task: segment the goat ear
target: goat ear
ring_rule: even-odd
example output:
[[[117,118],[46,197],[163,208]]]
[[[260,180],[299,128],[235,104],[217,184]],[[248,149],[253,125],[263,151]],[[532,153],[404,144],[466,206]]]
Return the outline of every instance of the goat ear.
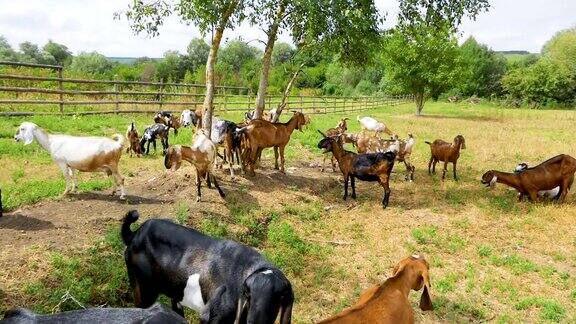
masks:
[[[426,311],[428,311],[433,310],[433,306],[432,301],[430,295],[430,284],[428,271],[426,271],[422,273],[422,279],[424,282],[423,286],[423,290],[420,302],[420,306],[421,310]]]
[[[325,138],[327,138],[327,136],[319,130],[316,130]]]

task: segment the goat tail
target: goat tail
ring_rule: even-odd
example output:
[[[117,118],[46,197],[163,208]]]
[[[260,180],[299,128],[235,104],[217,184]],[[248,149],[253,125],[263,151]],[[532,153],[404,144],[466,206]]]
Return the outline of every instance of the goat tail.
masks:
[[[361,116],[357,115],[357,118],[356,118],[358,122],[360,121],[360,117]]]
[[[112,134],[112,139],[118,143],[121,147],[125,144],[124,143],[125,137],[120,134],[114,134],[113,136]]]
[[[431,145],[432,145],[432,143],[428,141],[425,141],[426,144]]]
[[[135,234],[132,230],[131,231],[130,225],[138,220],[139,216],[139,214],[137,210],[131,210],[124,217],[121,229],[121,236],[124,243],[124,244],[128,246],[131,242]]]

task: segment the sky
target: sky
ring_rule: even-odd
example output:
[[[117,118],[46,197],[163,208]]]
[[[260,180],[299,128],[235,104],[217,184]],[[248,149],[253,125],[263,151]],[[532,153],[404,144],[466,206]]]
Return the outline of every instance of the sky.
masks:
[[[202,36],[196,27],[184,25],[177,17],[169,18],[160,30],[160,35],[152,39],[144,35],[136,35],[132,32],[126,19],[114,20],[113,13],[128,7],[129,0],[28,0],[24,1],[0,0],[0,35],[5,36],[15,49],[20,42],[29,41],[43,46],[49,39],[67,46],[74,53],[96,51],[110,57],[161,57],[166,50],[177,50],[184,53],[190,39]],[[538,53],[544,43],[560,30],[576,26],[576,0],[491,0],[492,7],[489,12],[483,13],[474,21],[466,20],[460,28],[462,40],[472,35],[480,42],[488,45],[495,50],[525,50]],[[241,38],[258,47],[262,47],[258,39],[264,40],[264,34],[257,28],[246,23],[234,30],[226,30],[225,40]],[[398,8],[397,0],[375,0],[380,12],[387,12],[385,26],[393,26]],[[286,32],[279,36],[279,40],[290,42],[290,37]]]

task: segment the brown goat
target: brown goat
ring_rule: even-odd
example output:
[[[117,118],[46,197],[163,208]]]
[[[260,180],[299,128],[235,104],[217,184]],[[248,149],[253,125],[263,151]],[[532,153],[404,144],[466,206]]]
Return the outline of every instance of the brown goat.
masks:
[[[329,129],[325,131],[326,136],[337,136],[343,134],[347,131],[347,120],[350,118],[344,118],[339,121],[339,122],[337,126]],[[335,161],[335,159],[333,155],[331,157],[331,164],[333,172],[336,172]],[[326,156],[325,154],[322,163],[321,172],[323,172],[325,168]]]
[[[453,175],[455,180],[458,180],[457,176],[456,171],[457,162],[460,156],[460,150],[466,148],[464,136],[458,134],[454,139],[454,143],[449,143],[445,141],[438,139],[431,143],[425,140],[425,143],[429,144],[431,149],[431,155],[428,167],[428,172],[436,174],[435,168],[436,164],[440,161],[444,162],[444,166],[442,176],[442,180],[444,180],[447,169],[447,165],[449,162],[453,164]]]
[[[373,287],[363,292],[358,301],[351,307],[346,309],[339,314],[319,322],[323,324],[332,323],[360,324],[369,323],[388,323],[392,324],[405,323],[414,323],[414,316],[410,301],[408,297],[410,290],[423,290],[420,302],[420,307],[424,312],[433,309],[430,293],[429,264],[422,256],[414,255],[400,261],[395,267],[393,271],[393,276],[389,278],[383,283]]]
[[[518,173],[510,173],[491,170],[486,172],[482,177],[481,182],[490,187],[499,182],[514,188],[520,193],[519,200],[521,202],[526,194],[534,202],[538,201],[538,192],[544,190],[549,190],[559,186],[560,190],[558,200],[559,203],[563,203],[570,188],[574,180],[574,175],[576,171],[576,159],[568,155],[562,154],[554,157],[534,167],[530,168]]]
[[[211,182],[210,175],[220,195],[223,199],[225,195],[221,189],[212,171],[215,157],[215,148],[209,149],[204,152],[204,149],[198,148],[194,149],[187,146],[174,145],[169,147],[166,152],[164,163],[166,169],[174,169],[174,172],[180,168],[182,160],[188,161],[190,163],[196,168],[197,203],[201,197],[201,180],[205,177],[208,188],[211,188]]]
[[[250,121],[247,126],[239,130],[239,132],[245,134],[246,141],[245,144],[246,146],[244,162],[245,166],[249,167],[251,175],[255,175],[254,166],[263,149],[273,147],[275,155],[275,169],[279,169],[278,162],[278,150],[280,154],[280,171],[284,173],[284,163],[285,165],[284,151],[285,147],[289,141],[292,133],[296,129],[301,131],[306,122],[305,116],[301,113],[296,111],[287,123],[274,123],[258,119]]]
[[[174,134],[177,135],[178,133],[178,128],[180,128],[180,120],[178,117],[171,113],[166,111],[160,111],[154,118],[154,122],[166,125],[170,130],[170,128],[174,129]]]
[[[138,132],[135,126],[135,125],[134,121],[128,128],[126,134],[126,138],[128,142],[128,146],[126,150],[126,153],[130,153],[131,157],[133,152],[135,154],[139,157],[141,156],[142,152],[139,141],[140,141]]]

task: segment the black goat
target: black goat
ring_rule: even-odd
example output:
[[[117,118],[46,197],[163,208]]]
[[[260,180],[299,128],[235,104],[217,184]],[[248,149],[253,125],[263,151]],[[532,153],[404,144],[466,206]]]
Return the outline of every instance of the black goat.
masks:
[[[150,143],[152,143],[156,153],[156,139],[160,139],[163,147],[163,154],[164,154],[169,145],[168,140],[168,135],[169,127],[163,124],[157,123],[146,128],[140,141],[141,152],[145,153],[147,156],[149,153]],[[146,149],[144,148],[147,143]]]
[[[159,304],[154,304],[153,306],[145,309],[137,308],[91,308],[48,315],[39,315],[27,309],[21,308],[16,309],[6,312],[4,318],[0,323],[13,324],[51,323],[58,324],[95,323],[104,323],[127,324],[137,323],[156,324],[168,323],[181,324],[188,323],[185,319],[171,310]]]
[[[384,189],[384,193],[382,201],[383,208],[387,208],[391,191],[389,185],[390,175],[394,165],[396,153],[392,151],[381,153],[373,153],[357,154],[343,149],[343,135],[328,137],[320,131],[317,131],[324,137],[318,144],[318,148],[324,149],[324,153],[332,152],[338,163],[340,169],[344,177],[344,195],[343,199],[346,200],[348,193],[348,184],[349,178],[352,189],[352,198],[356,199],[355,186],[355,179],[372,182],[377,180]]]
[[[126,245],[125,257],[130,283],[134,292],[135,305],[139,307],[147,307],[156,301],[160,293],[172,298],[172,309],[183,315],[182,305],[192,308],[200,313],[201,323],[248,323],[273,324],[280,310],[280,324],[287,324],[291,322],[291,314],[294,297],[291,285],[281,271],[269,263],[262,255],[252,248],[229,240],[218,240],[202,234],[193,229],[178,225],[168,220],[152,219],[147,221],[134,233],[129,226],[139,218],[138,211],[134,210],[127,213],[124,219],[121,231],[123,241]]]

